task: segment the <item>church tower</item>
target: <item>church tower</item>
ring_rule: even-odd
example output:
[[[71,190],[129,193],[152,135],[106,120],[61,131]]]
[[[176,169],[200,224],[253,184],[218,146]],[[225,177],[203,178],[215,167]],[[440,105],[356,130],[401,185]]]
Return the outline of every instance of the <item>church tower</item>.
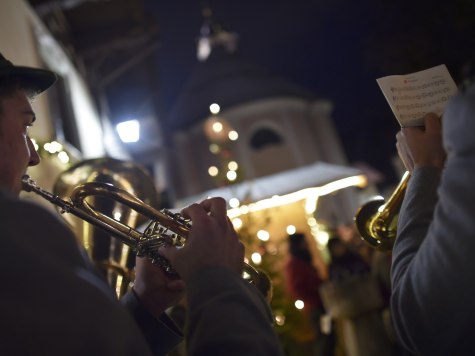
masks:
[[[213,21],[210,9],[205,9],[205,17],[198,43],[197,57],[198,61],[188,81],[183,88],[167,118],[167,124],[171,131],[168,136],[172,141],[168,160],[169,184],[174,200],[178,201],[227,184],[254,179],[292,170],[319,162],[323,162],[343,166],[347,165],[346,157],[332,121],[332,102],[320,97],[274,73],[243,58],[238,51],[238,35],[228,31]],[[357,204],[352,193],[350,197],[345,198],[342,209],[346,210],[344,220],[352,219]],[[232,176],[227,180],[226,175],[230,161],[238,165],[238,176]]]

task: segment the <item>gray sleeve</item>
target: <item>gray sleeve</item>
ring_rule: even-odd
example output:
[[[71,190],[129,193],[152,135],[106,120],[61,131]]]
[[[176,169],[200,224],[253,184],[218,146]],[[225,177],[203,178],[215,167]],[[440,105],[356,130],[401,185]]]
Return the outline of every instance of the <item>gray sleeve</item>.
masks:
[[[398,235],[393,252],[392,280],[393,288],[391,304],[395,327],[404,345],[417,354],[434,355],[464,354],[468,347],[473,350],[473,330],[475,326],[475,305],[473,301],[475,290],[473,283],[475,276],[473,253],[475,249],[475,140],[473,139],[475,130],[475,95],[473,91],[464,96],[457,98],[448,109],[444,118],[444,143],[449,156],[438,186],[438,174],[436,168],[427,168],[415,170],[406,193],[398,224]]]
[[[234,273],[222,268],[208,268],[198,272],[187,286],[188,311],[187,316],[187,346],[189,355],[282,355],[281,345],[273,328],[273,319],[268,304],[256,288],[248,284]]]
[[[40,206],[15,199],[0,198],[0,233],[2,244],[0,251],[0,279],[5,287],[0,294],[0,355],[31,355],[38,354],[55,356],[60,355],[151,355],[148,345],[130,316],[118,302],[115,296],[101,278],[97,277],[83,258],[77,247],[77,243],[70,231],[55,215]]]
[[[139,327],[149,346],[155,356],[165,355],[175,347],[182,340],[183,336],[181,332],[170,318],[164,313],[160,317],[159,319],[154,318],[143,306],[133,291],[130,291],[121,299],[121,303],[131,314]]]

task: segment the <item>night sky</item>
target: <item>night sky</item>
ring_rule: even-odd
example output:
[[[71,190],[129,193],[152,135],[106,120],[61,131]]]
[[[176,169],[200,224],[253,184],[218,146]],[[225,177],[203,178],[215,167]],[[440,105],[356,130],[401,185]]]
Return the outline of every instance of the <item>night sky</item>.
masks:
[[[215,21],[239,35],[239,50],[242,57],[266,67],[322,97],[329,99],[335,104],[333,116],[336,126],[344,144],[350,162],[364,161],[386,175],[389,181],[397,179],[390,161],[395,154],[395,137],[398,125],[376,82],[378,77],[395,74],[405,74],[445,63],[458,84],[462,80],[464,67],[475,58],[475,6],[471,0],[453,0],[444,2],[408,1],[362,0],[358,1],[260,0],[256,1],[229,0],[225,1],[209,1]],[[145,0],[150,15],[157,17],[161,32],[160,47],[156,54],[157,72],[161,91],[157,94],[161,115],[166,115],[197,61],[196,56],[196,42],[202,22],[201,1],[167,1]]]

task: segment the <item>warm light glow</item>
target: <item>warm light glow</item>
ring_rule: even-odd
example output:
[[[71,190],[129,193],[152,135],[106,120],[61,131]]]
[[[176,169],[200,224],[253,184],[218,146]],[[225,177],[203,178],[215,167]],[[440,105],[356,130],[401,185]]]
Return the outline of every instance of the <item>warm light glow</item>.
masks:
[[[254,212],[289,204],[305,199],[312,196],[316,197],[326,195],[341,189],[353,186],[363,187],[367,185],[367,178],[363,175],[359,175],[341,179],[327,184],[323,186],[319,187],[306,188],[296,192],[280,196],[275,196],[271,198],[261,200],[257,202],[247,205],[247,212]],[[236,217],[242,214],[246,214],[244,206],[242,206],[237,209],[232,209],[228,211],[228,216],[231,218]]]
[[[116,295],[119,296],[120,296],[123,282],[123,276],[119,274],[118,274],[116,278]]]
[[[288,235],[290,235],[295,234],[296,230],[296,227],[293,225],[289,225],[286,227],[286,231]]]
[[[228,164],[228,169],[232,171],[236,171],[238,169],[238,165],[237,162],[233,161],[230,161]]]
[[[211,112],[213,114],[218,114],[220,111],[220,106],[216,103],[214,103],[209,106],[210,113]]]
[[[66,164],[67,163],[70,161],[70,157],[69,156],[65,151],[60,151],[62,152],[59,152],[57,156],[58,158],[61,162]]]
[[[301,300],[296,300],[294,304],[296,308],[300,310],[304,308],[304,302]]]
[[[249,213],[249,207],[246,205],[240,207],[236,210],[239,210],[241,214],[245,214]],[[238,215],[240,215],[239,213]]]
[[[258,265],[260,264],[262,260],[262,256],[258,253],[256,252],[251,255],[251,259],[254,264]]]
[[[259,240],[264,241],[268,241],[270,237],[270,233],[264,230],[260,230],[257,232],[257,236]]]
[[[232,223],[235,229],[237,230],[241,228],[243,224],[242,220],[240,218],[236,218],[232,220]]]
[[[277,325],[282,326],[285,324],[285,315],[279,313],[275,315],[275,321]]]
[[[214,154],[216,154],[220,152],[220,148],[219,145],[212,143],[209,147],[210,152]]]
[[[217,133],[221,132],[223,129],[223,124],[221,122],[217,121],[212,124],[212,130]]]
[[[229,205],[231,208],[235,208],[239,207],[240,203],[240,201],[236,198],[231,198],[229,201]]]
[[[123,215],[119,212],[115,212],[113,215],[114,219],[118,221],[120,221],[120,220],[122,216]]]
[[[215,166],[210,166],[208,170],[208,174],[213,177],[217,176],[219,172],[218,168]]]
[[[122,250],[120,258],[120,262],[119,262],[121,266],[126,266],[127,264],[128,259],[129,255],[130,247],[126,244],[122,244]]]
[[[197,49],[197,56],[200,61],[202,61],[206,60],[211,52],[211,46],[210,41],[207,37],[203,37],[199,39]]]
[[[139,120],[131,120],[123,122],[122,122],[116,125],[116,129],[122,142],[126,143],[130,143],[137,142],[140,138],[140,125],[138,121]]]
[[[313,217],[310,218],[309,219],[308,217],[307,222],[310,227],[318,225],[317,224],[317,220]]]
[[[43,147],[47,152],[48,152],[52,154],[59,152],[62,150],[63,150],[63,146],[59,143],[56,141],[51,141],[53,142],[45,143]]]
[[[313,195],[308,197],[305,202],[305,212],[310,215],[314,213],[315,212],[317,208],[318,196]]]
[[[237,176],[237,173],[234,171],[228,171],[226,175],[226,176],[229,181],[233,181],[236,180]]]
[[[328,242],[330,236],[328,232],[327,231],[319,230],[316,237],[318,244],[323,245],[321,246],[325,246],[329,243]]]
[[[237,132],[233,130],[228,133],[228,137],[231,141],[235,141],[237,140],[239,136]]]

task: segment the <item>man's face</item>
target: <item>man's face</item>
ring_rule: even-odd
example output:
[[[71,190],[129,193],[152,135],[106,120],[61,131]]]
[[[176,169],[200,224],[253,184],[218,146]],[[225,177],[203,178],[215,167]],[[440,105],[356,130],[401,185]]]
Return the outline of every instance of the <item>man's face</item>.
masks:
[[[30,103],[25,93],[19,91],[14,94],[0,101],[1,108],[0,115],[0,188],[11,192],[17,195],[21,192],[21,178],[25,174],[28,167],[38,164],[40,159],[28,135],[28,129],[34,122],[35,116]]]

